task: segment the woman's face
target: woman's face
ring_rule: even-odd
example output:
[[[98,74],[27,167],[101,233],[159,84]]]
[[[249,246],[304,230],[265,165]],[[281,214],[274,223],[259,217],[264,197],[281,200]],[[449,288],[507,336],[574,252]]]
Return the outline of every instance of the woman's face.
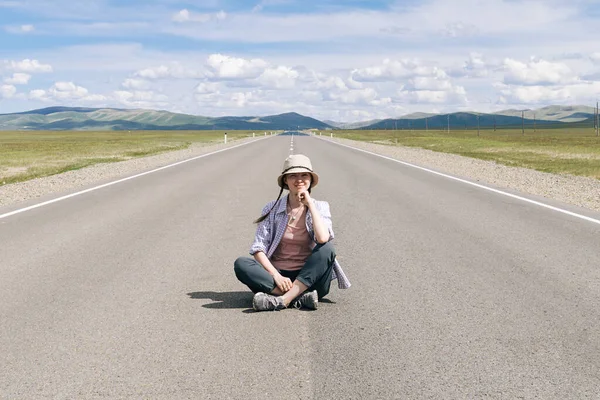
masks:
[[[286,174],[284,177],[284,181],[287,185],[291,193],[295,194],[303,190],[307,190],[310,186],[312,178],[311,174],[307,172],[302,173],[298,173]]]

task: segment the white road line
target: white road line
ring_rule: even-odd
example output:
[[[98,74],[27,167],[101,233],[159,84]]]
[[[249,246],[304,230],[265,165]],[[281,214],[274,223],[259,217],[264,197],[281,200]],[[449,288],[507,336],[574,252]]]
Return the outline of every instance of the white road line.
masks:
[[[145,172],[94,187],[54,199],[27,207],[3,214],[0,215],[0,219],[6,218],[10,216],[24,212],[47,205],[90,192],[109,186],[159,171],[185,163],[215,154],[249,144],[260,140],[264,140],[264,138],[259,139],[223,149],[184,160]]]
[[[542,207],[578,218],[600,225],[600,220],[596,219],[580,214],[556,207],[540,202],[516,195],[466,180],[442,173],[406,162],[382,155],[329,140],[325,139],[321,139],[341,146],[349,148],[369,154],[395,162],[431,173],[483,189],[502,195],[530,203]]]

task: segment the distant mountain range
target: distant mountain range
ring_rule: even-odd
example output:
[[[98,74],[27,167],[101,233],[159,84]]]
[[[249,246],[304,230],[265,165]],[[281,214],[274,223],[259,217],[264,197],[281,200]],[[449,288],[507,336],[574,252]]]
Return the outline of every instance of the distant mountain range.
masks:
[[[584,124],[593,124],[594,108],[585,106],[550,106],[535,110],[505,110],[491,114],[468,112],[444,114],[414,113],[397,118],[348,123],[329,121],[321,121],[292,112],[272,116],[224,117],[206,117],[154,110],[102,108],[60,107],[52,107],[18,113],[0,114],[0,130],[246,130],[267,131],[271,130],[334,129],[438,129],[447,127],[449,122],[451,127],[462,127],[475,128],[479,122],[480,127],[506,127],[537,124],[543,125]]]
[[[129,109],[62,107],[50,107],[42,109],[10,114],[0,114],[0,130],[254,130],[258,131],[302,129],[326,129],[332,127],[320,121],[293,112],[284,114],[262,117],[220,117],[216,118],[183,114],[153,110]]]
[[[587,124],[593,126],[594,114],[594,108],[585,106],[548,106],[539,109],[505,110],[493,113],[459,112],[446,114],[412,113],[401,117],[348,124],[340,123],[333,121],[326,121],[328,125],[343,129],[403,129],[446,129],[450,124],[450,128],[476,128],[478,125],[483,128],[498,127],[519,127],[523,125],[563,126],[566,124],[583,126]]]

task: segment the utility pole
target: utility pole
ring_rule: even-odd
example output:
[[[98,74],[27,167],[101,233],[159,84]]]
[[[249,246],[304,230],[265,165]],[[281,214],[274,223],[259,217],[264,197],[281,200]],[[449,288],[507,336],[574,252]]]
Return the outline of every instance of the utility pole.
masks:
[[[425,118],[426,132],[428,131],[428,118]]]
[[[493,129],[495,133],[496,131],[496,115],[493,116],[493,123],[494,121]]]
[[[594,130],[597,136],[599,135],[600,125],[599,127],[600,122],[600,118],[599,113],[600,112],[599,108],[599,104],[597,101],[596,106],[594,109]]]
[[[480,134],[480,116],[481,115],[477,114],[477,135],[479,138]]]
[[[596,123],[596,136],[598,137],[600,133],[600,125],[599,127],[600,121],[600,109],[597,101],[596,108],[596,119],[595,117]]]
[[[523,136],[525,132],[524,131],[524,111],[522,111],[522,134]]]
[[[447,132],[450,133],[450,114],[448,114],[447,117]]]

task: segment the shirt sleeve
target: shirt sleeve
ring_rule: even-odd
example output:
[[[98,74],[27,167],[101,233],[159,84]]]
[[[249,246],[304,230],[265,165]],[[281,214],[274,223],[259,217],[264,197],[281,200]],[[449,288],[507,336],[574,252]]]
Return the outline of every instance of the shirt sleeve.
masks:
[[[321,216],[328,229],[330,237],[329,241],[330,240],[334,238],[334,234],[333,230],[332,221],[329,203],[325,201],[321,201],[320,207],[318,209]]]
[[[249,252],[251,256],[258,252],[261,251],[267,254],[267,249],[269,248],[271,240],[271,216],[267,216],[267,217],[257,225],[254,241],[251,246]],[[272,207],[273,203],[271,202],[264,207],[261,213],[261,216],[266,214]]]

